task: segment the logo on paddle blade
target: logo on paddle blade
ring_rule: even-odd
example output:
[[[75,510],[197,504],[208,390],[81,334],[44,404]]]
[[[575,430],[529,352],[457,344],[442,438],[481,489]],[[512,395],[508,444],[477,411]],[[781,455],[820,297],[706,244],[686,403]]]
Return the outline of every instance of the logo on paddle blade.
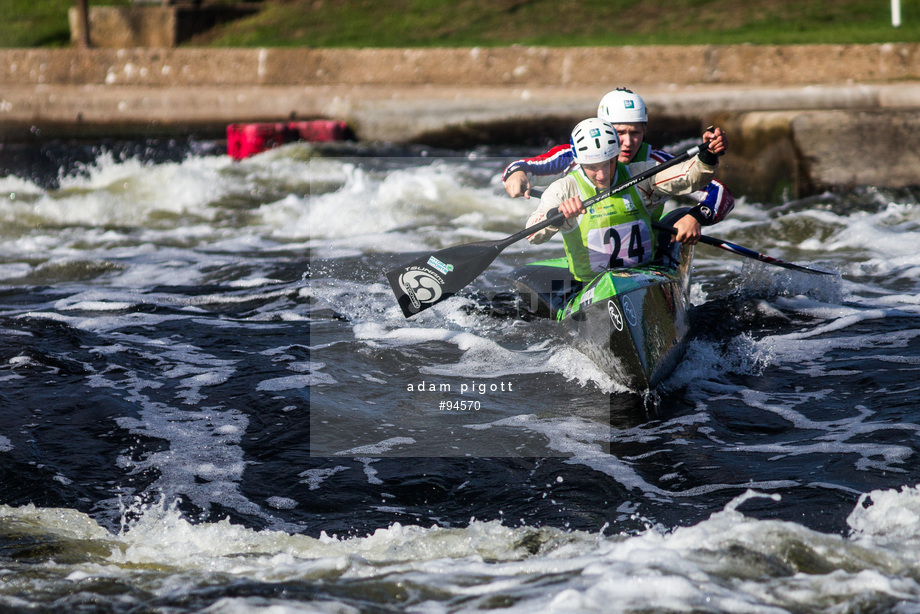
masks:
[[[438,259],[434,256],[432,256],[428,259],[427,264],[433,267],[443,274],[447,274],[453,270],[453,265],[444,263]]]
[[[433,303],[442,297],[442,285],[445,281],[434,272],[422,267],[412,267],[399,277],[398,284],[405,292],[414,308],[418,309],[422,303]]]
[[[607,306],[609,315],[612,322],[615,328],[619,331],[623,331],[623,318],[621,314],[619,309],[616,304],[613,300],[609,300]]]

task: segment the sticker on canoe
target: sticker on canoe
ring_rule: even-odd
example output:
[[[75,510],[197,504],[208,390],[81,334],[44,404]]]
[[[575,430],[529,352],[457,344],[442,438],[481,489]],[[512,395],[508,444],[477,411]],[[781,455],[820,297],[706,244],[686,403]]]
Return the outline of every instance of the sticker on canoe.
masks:
[[[627,322],[632,326],[636,326],[638,322],[637,314],[629,296],[623,296],[621,299],[623,309]]]
[[[623,331],[623,317],[619,309],[616,304],[613,300],[609,300],[607,304],[608,311],[611,321],[616,329],[619,331]]]

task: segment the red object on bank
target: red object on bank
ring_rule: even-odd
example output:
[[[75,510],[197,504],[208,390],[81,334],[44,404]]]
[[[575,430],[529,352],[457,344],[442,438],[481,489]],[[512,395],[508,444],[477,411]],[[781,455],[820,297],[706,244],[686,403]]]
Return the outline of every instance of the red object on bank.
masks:
[[[348,126],[344,122],[331,120],[312,120],[310,121],[280,122],[274,123],[230,124],[227,128],[227,143],[228,155],[234,159],[240,160],[286,143],[302,140],[323,142],[345,140]]]

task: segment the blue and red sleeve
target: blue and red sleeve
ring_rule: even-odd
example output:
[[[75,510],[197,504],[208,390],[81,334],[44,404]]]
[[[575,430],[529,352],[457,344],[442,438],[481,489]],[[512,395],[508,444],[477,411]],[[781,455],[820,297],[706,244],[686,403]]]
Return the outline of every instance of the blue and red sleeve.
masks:
[[[501,175],[503,183],[515,171],[523,171],[531,175],[543,176],[560,175],[568,169],[574,158],[570,144],[563,144],[552,148],[547,152],[535,157],[518,160],[508,165]]]

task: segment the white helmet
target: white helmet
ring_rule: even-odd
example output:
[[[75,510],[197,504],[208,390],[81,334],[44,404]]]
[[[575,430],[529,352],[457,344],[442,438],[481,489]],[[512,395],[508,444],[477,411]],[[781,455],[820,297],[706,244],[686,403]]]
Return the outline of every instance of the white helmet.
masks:
[[[648,121],[646,105],[641,97],[626,88],[619,88],[608,93],[601,99],[596,116],[612,124],[633,123],[644,123]]]
[[[582,121],[573,129],[570,141],[574,155],[575,162],[579,164],[596,164],[616,158],[619,154],[620,144],[618,136],[612,125],[605,121],[598,118],[590,118]]]

